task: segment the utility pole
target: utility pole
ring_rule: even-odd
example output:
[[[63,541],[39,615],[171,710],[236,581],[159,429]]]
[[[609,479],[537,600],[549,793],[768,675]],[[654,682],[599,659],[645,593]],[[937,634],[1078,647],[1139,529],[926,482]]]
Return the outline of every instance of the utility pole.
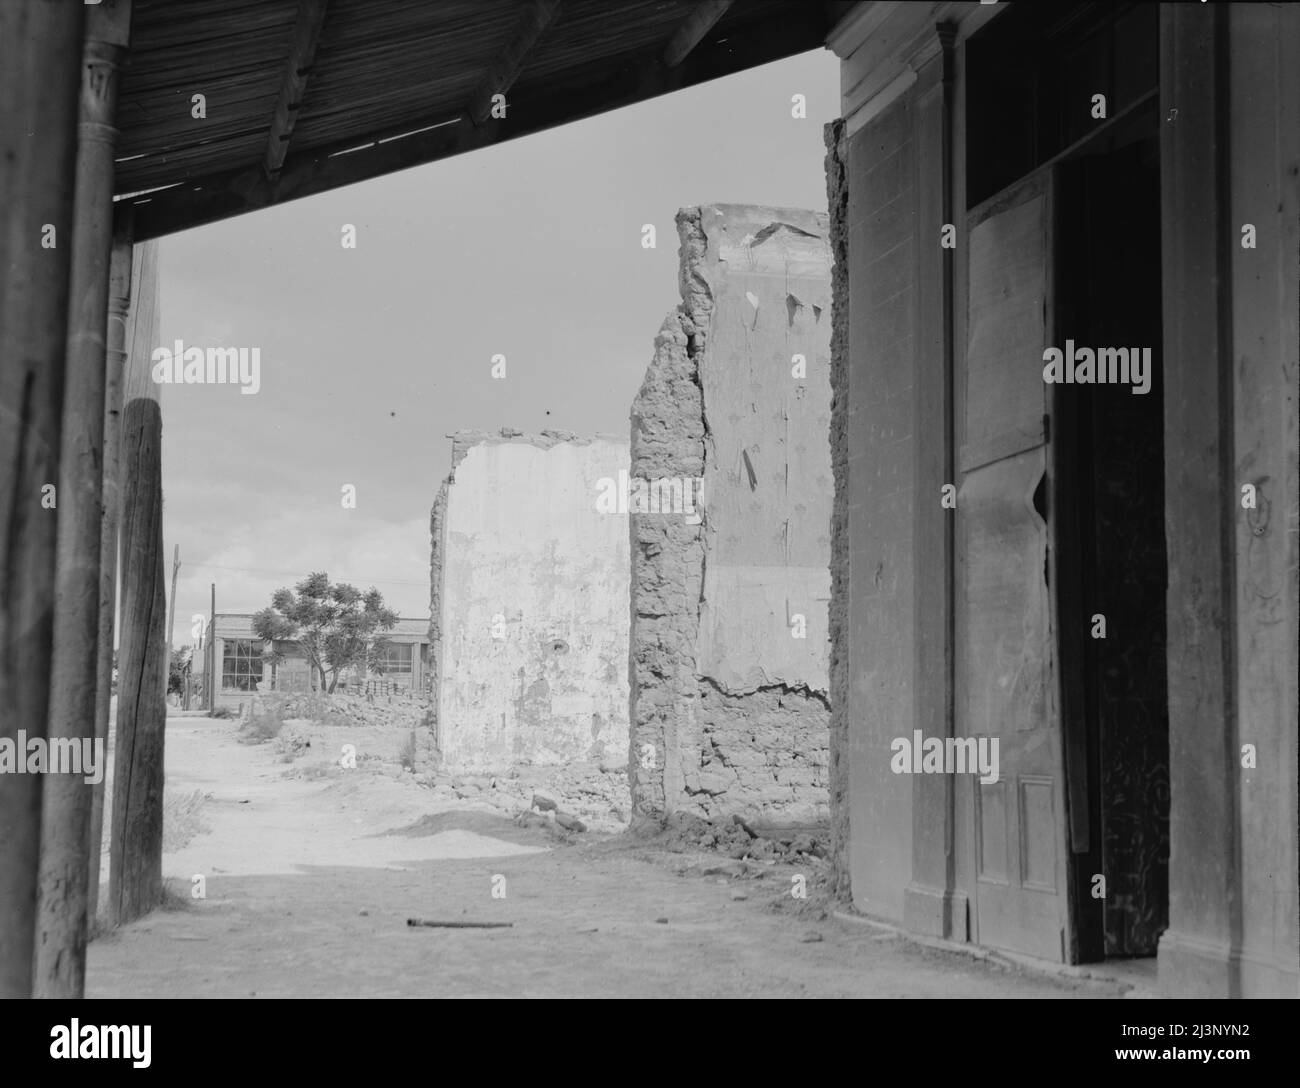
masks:
[[[178,543],[174,548],[174,555],[168,618],[168,646],[170,654],[173,646],[173,634],[175,607],[175,596],[178,572],[180,567],[179,550]]]
[[[167,640],[168,652],[167,663],[168,675],[167,686],[169,695],[171,662],[173,649],[175,602],[177,578],[180,565],[179,552],[179,546],[177,543],[174,547],[174,555],[167,623]]]
[[[211,597],[208,630],[208,658],[211,662],[205,687],[209,713],[215,711],[215,696],[218,664],[215,658],[215,583],[210,583],[210,589]]]

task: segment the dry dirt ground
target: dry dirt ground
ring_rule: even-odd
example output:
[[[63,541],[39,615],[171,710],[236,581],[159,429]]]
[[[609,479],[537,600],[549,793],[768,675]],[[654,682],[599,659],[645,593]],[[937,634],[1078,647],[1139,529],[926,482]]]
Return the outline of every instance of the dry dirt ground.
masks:
[[[447,785],[446,781],[400,768],[397,755],[409,729],[290,722],[279,739],[254,745],[241,741],[238,723],[202,718],[171,718],[166,737],[167,794],[164,869],[171,894],[167,908],[93,941],[85,986],[88,997],[471,997],[1086,997],[1118,995],[1124,987],[1094,980],[1064,980],[923,947],[883,930],[836,918],[823,896],[824,862],[803,855],[787,861],[745,861],[601,829],[600,818],[585,832],[569,833],[552,826],[520,826],[510,815],[518,800],[479,799],[492,783]],[[407,918],[512,923],[491,929],[409,927]],[[338,765],[344,743],[358,750],[355,770]],[[616,807],[604,796],[592,800],[587,819]],[[807,877],[808,898],[791,897],[794,875]],[[203,877],[205,898],[192,898],[195,875]],[[562,780],[560,794],[582,787]]]

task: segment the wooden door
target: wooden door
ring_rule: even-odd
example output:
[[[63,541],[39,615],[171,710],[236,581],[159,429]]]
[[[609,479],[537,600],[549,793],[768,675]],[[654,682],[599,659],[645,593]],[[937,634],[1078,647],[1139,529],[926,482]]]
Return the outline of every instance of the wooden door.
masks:
[[[961,401],[960,482],[956,512],[957,564],[956,576],[957,735],[998,741],[998,781],[984,784],[976,777],[971,782],[974,873],[972,936],[977,942],[1057,961],[1067,959],[1069,914],[1061,721],[1051,572],[1053,525],[1047,509],[1051,389],[1042,378],[1044,349],[1054,344],[1053,295],[1053,171],[1038,172],[974,210],[968,218],[969,280],[967,342],[958,360]]]

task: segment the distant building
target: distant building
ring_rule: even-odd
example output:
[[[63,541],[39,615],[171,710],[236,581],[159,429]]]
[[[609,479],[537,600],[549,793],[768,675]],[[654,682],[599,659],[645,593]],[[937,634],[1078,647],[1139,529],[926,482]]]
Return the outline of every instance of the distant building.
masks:
[[[267,641],[256,637],[252,629],[253,613],[216,613],[210,626],[214,636],[205,666],[208,690],[215,691],[215,707],[226,706],[237,709],[260,691],[305,692],[313,689],[312,668],[298,641],[284,640]],[[393,629],[382,633],[388,642],[383,670],[354,668],[341,672],[336,690],[354,690],[369,683],[388,684],[391,690],[404,692],[423,691],[428,670],[428,620],[401,618]],[[272,661],[272,653],[281,655]]]

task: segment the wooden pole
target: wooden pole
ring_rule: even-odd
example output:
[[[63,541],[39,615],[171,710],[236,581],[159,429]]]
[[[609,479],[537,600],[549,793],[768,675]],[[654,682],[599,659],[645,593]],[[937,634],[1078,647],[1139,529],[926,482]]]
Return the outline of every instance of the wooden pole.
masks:
[[[55,608],[48,729],[52,762],[56,743],[82,756],[70,766],[50,766],[43,789],[34,991],[36,997],[79,997],[83,995],[88,921],[87,887],[93,793],[90,778],[104,774],[103,753],[94,751],[96,672],[98,657],[107,309],[112,245],[115,126],[119,66],[125,55],[129,32],[130,0],[110,0],[87,11],[81,79],[64,408],[60,465]]]
[[[216,710],[215,697],[219,680],[218,670],[220,666],[216,659],[215,622],[215,583],[210,583],[210,611],[208,631],[208,653],[210,664],[207,687],[208,707],[210,713]]]
[[[180,566],[179,551],[178,543],[174,548],[174,556],[171,583],[171,590],[168,600],[168,609],[166,629],[167,647],[167,669],[168,673],[167,684],[165,691],[168,698],[170,694],[170,671],[174,641],[174,633],[175,597],[178,571]]]
[[[199,704],[195,709],[204,709],[203,698],[206,693],[207,667],[207,660],[206,631],[201,631],[196,652],[191,659],[191,679],[195,668],[193,663],[201,657],[201,680],[198,686]]]
[[[0,738],[26,768],[26,752],[16,747],[20,732],[28,740],[45,737],[50,685],[59,468],[71,249],[78,87],[85,6],[42,0],[5,0],[0,5],[0,223],[0,520]],[[4,774],[0,784],[0,997],[29,997],[32,991],[39,857],[42,774]]]
[[[165,584],[162,542],[161,419],[157,388],[151,380],[150,352],[158,340],[156,244],[145,244],[136,250],[137,269],[132,294],[140,313],[125,376],[122,439],[122,596],[119,683],[110,858],[109,921],[116,926],[145,914],[161,902],[162,807],[166,677]]]
[[[97,651],[95,722],[95,738],[106,751],[111,703],[119,551],[122,397],[125,360],[130,349],[137,311],[131,308],[133,249],[128,221],[115,236],[110,274],[109,314],[107,336],[104,429],[103,501],[104,515],[102,521],[99,637]],[[105,784],[103,780],[93,785],[88,880],[88,914],[93,933],[98,907],[103,841]]]

